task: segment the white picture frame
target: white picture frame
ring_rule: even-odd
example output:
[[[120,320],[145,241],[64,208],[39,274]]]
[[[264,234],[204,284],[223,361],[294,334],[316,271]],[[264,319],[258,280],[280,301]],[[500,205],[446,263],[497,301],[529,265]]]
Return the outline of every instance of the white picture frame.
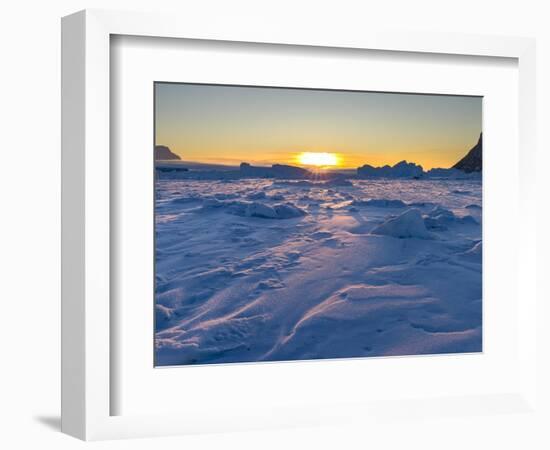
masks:
[[[405,403],[408,413],[432,408],[435,414],[486,414],[508,409],[518,412],[533,411],[536,407],[536,301],[534,265],[536,248],[535,235],[529,231],[535,222],[533,202],[535,151],[535,46],[533,39],[466,35],[402,33],[374,30],[333,34],[313,33],[309,30],[282,30],[255,23],[236,29],[228,23],[203,24],[194,22],[192,18],[167,15],[87,10],[63,18],[62,27],[62,147],[62,430],[66,433],[87,440],[153,436],[214,431],[253,429],[275,426],[327,423],[333,420],[358,422],[378,415],[391,416],[397,398],[388,403],[377,400],[376,406],[364,401],[334,405],[329,412],[311,403],[298,408],[279,406],[270,412],[250,413],[254,420],[243,421],[227,412],[218,414],[158,414],[112,415],[113,384],[110,369],[113,357],[110,337],[115,333],[110,304],[111,288],[110,272],[111,185],[116,174],[111,172],[109,148],[111,144],[110,121],[111,93],[110,89],[111,35],[196,39],[211,41],[297,45],[305,48],[364,49],[385,51],[512,58],[518,61],[519,93],[518,103],[519,165],[518,199],[521,218],[517,257],[518,315],[518,352],[521,365],[515,390],[485,396],[481,394],[460,398],[429,397]],[[310,365],[309,371],[320,370]],[[274,366],[261,370],[276,370]]]

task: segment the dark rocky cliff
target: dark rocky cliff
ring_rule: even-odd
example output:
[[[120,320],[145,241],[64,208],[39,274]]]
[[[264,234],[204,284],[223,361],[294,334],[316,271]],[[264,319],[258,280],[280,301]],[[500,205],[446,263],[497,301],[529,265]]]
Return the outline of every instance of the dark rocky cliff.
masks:
[[[482,172],[482,132],[476,145],[459,161],[453,166],[453,168],[461,170],[467,173],[474,172]]]
[[[181,160],[181,158],[170,150],[167,146],[160,145],[156,145],[158,146],[155,146],[155,160]]]

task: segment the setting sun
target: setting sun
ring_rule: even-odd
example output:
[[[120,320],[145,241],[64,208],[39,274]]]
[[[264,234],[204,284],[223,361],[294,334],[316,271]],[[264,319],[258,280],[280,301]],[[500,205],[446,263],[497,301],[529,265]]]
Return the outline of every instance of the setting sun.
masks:
[[[300,164],[320,167],[331,166],[335,166],[339,165],[339,157],[335,153],[319,152],[306,152],[300,153],[297,157],[297,159]]]

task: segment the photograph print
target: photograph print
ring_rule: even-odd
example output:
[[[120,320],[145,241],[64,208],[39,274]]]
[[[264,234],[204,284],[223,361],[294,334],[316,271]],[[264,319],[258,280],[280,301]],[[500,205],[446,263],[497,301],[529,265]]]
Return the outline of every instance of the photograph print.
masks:
[[[155,82],[154,86],[155,242],[155,366],[173,366],[482,352],[482,97],[469,96]]]

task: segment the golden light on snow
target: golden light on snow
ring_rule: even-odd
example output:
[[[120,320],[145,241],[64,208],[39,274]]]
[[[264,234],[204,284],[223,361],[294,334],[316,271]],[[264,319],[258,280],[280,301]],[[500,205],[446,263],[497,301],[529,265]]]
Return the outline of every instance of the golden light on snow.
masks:
[[[335,153],[321,152],[304,152],[297,155],[297,160],[300,164],[319,167],[323,167],[338,166],[340,162],[339,159],[340,159]]]

